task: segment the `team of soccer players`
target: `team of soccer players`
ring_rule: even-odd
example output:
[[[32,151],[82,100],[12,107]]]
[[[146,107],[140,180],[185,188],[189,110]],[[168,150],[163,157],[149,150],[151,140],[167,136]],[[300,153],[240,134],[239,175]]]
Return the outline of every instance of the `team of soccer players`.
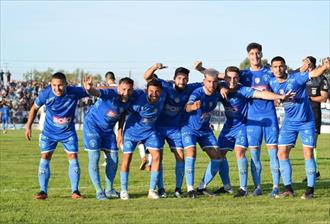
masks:
[[[228,66],[223,74],[213,69],[205,69],[199,61],[193,66],[204,74],[203,82],[188,84],[189,70],[182,67],[176,69],[172,81],[166,81],[157,77],[154,73],[166,67],[158,63],[149,68],[144,75],[147,85],[146,90],[134,90],[134,81],[128,77],[120,80],[117,88],[101,89],[94,88],[92,78],[87,76],[84,81],[84,88],[68,86],[64,73],[56,73],[52,76],[51,83],[38,97],[30,111],[25,136],[29,141],[31,137],[31,126],[39,108],[46,105],[46,121],[40,137],[40,145],[41,157],[39,167],[39,178],[40,192],[34,195],[34,199],[46,199],[48,195],[48,184],[50,176],[50,160],[58,142],[62,143],[69,159],[69,174],[73,199],[82,199],[78,188],[80,176],[80,170],[78,158],[78,140],[73,122],[76,105],[79,99],[90,96],[98,97],[97,101],[90,109],[85,119],[83,133],[84,147],[88,154],[89,162],[88,169],[90,177],[96,191],[96,199],[101,200],[119,197],[124,200],[129,200],[128,185],[129,169],[135,147],[142,142],[152,157],[148,198],[155,199],[166,197],[163,180],[163,147],[166,140],[176,160],[175,171],[176,180],[175,197],[182,198],[182,187],[184,174],[186,178],[188,197],[195,198],[199,194],[215,196],[205,188],[218,172],[224,185],[214,193],[233,193],[229,175],[229,166],[226,156],[227,151],[235,150],[239,173],[240,187],[234,197],[243,197],[247,195],[248,160],[245,155],[249,146],[251,155],[251,169],[254,185],[253,196],[261,195],[261,171],[260,152],[263,136],[267,145],[273,182],[273,189],[269,196],[276,198],[294,196],[291,178],[292,170],[289,155],[299,133],[303,143],[307,182],[307,188],[301,199],[309,199],[313,197],[316,171],[313,149],[315,142],[315,124],[306,89],[306,84],[309,79],[320,75],[330,68],[330,58],[325,59],[323,65],[307,73],[310,62],[307,57],[299,71],[288,75],[285,60],[281,57],[274,57],[271,62],[271,69],[262,66],[262,45],[252,42],[247,48],[251,68],[241,72],[237,67]],[[197,142],[211,159],[196,192],[194,188],[194,180]],[[224,106],[227,119],[217,141],[210,126],[211,113],[220,101]],[[273,100],[281,100],[285,110],[285,119],[279,131]],[[123,148],[123,157],[120,170],[121,190],[119,194],[113,187],[118,165],[118,146]],[[101,185],[99,169],[100,151],[104,152],[106,157],[105,178],[105,189]],[[286,188],[283,192],[279,192],[280,175]],[[117,140],[113,129],[118,120],[119,126]],[[225,81],[218,83],[219,77]],[[125,117],[128,115],[124,126]]]

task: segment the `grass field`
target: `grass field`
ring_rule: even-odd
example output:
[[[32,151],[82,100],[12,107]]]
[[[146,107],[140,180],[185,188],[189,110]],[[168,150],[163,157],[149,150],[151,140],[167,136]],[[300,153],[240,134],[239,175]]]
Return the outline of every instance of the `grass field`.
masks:
[[[61,146],[58,147],[51,163],[51,177],[49,187],[49,198],[44,201],[33,200],[32,195],[39,191],[37,176],[39,159],[38,138],[38,132],[34,130],[32,142],[26,142],[24,138],[24,131],[11,131],[5,135],[1,133],[0,137],[1,205],[0,223],[7,223],[329,223],[330,179],[330,135],[321,135],[319,139],[318,163],[321,174],[321,180],[317,182],[314,200],[304,201],[299,198],[305,189],[305,185],[301,181],[305,175],[303,156],[300,144],[291,152],[291,159],[293,167],[293,186],[296,191],[297,197],[289,199],[269,199],[268,194],[271,190],[271,177],[268,165],[269,161],[266,149],[262,150],[263,171],[262,175],[264,195],[255,198],[250,195],[245,198],[234,199],[232,195],[219,196],[211,198],[205,197],[200,197],[194,200],[187,198],[177,199],[172,196],[175,184],[174,169],[174,158],[166,147],[164,154],[164,168],[165,186],[169,195],[167,199],[153,200],[147,199],[147,194],[149,183],[149,173],[138,170],[139,163],[138,154],[134,154],[129,181],[129,189],[132,199],[127,201],[116,199],[104,201],[96,201],[94,189],[89,179],[87,167],[87,152],[80,150],[81,179],[80,184],[80,190],[86,199],[78,201],[71,200],[70,185],[67,174],[68,162]],[[196,165],[196,183],[197,185],[208,163],[205,153],[199,150]],[[232,182],[236,191],[238,183],[238,174],[233,153],[228,153],[228,157]],[[220,185],[220,179],[218,175],[209,186],[209,190],[216,190]],[[114,186],[119,190],[119,171]],[[249,190],[252,191],[253,186],[251,177],[249,177]],[[79,132],[81,149],[81,133]]]

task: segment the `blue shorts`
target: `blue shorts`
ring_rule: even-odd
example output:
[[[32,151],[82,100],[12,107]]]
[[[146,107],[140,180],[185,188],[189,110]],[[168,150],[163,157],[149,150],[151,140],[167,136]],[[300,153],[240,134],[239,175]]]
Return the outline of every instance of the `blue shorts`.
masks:
[[[247,122],[246,127],[248,142],[249,147],[261,147],[263,138],[264,137],[266,145],[277,145],[278,143],[279,128],[277,119],[276,114],[269,114],[268,116],[262,115],[258,118],[254,119],[248,118]]]
[[[204,150],[207,148],[213,148],[218,149],[219,147],[215,136],[214,135],[213,131],[210,129],[205,130],[201,131],[194,130],[187,126],[183,126],[181,130],[182,138],[182,142],[185,149],[191,147],[197,148],[196,147],[196,143],[198,142],[201,148]]]
[[[177,128],[161,127],[159,127],[158,130],[160,135],[160,139],[162,147],[164,146],[166,140],[171,150],[182,150],[183,148],[182,140],[181,135],[181,130]]]
[[[218,143],[220,148],[220,150],[232,150],[236,147],[234,146],[239,146],[243,148],[247,148],[248,144],[247,138],[246,127],[244,124],[242,124],[237,126],[231,127],[226,127],[226,125],[225,125],[220,134],[218,139]]]
[[[126,153],[133,153],[138,143],[143,143],[146,149],[153,150],[161,150],[161,141],[159,135],[159,133],[155,131],[148,135],[143,138],[135,138],[128,134],[124,134],[123,152]]]
[[[107,132],[102,131],[93,125],[88,122],[84,122],[83,137],[83,142],[85,150],[89,151],[90,150],[96,150],[98,151],[102,149],[102,150],[109,151],[118,151],[116,139],[116,135],[115,135],[113,130],[111,130]]]
[[[316,136],[314,119],[313,121],[305,122],[285,122],[285,119],[280,130],[279,138],[279,142],[278,145],[281,146],[293,146],[295,145],[298,134],[299,132],[303,146],[305,146],[313,148],[315,146]]]
[[[76,134],[62,139],[55,139],[51,137],[49,137],[41,133],[39,137],[39,144],[41,153],[51,152],[54,151],[56,147],[58,142],[62,143],[63,146],[65,151],[68,153],[78,153],[78,139]]]

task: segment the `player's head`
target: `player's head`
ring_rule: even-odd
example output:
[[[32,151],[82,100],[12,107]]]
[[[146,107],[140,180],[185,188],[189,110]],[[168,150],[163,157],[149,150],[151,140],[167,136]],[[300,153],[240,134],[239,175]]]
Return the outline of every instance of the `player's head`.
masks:
[[[118,89],[118,93],[122,102],[127,102],[129,98],[133,93],[134,81],[130,78],[126,77],[121,79],[120,80],[117,89]]]
[[[307,56],[309,57],[305,57],[311,62],[308,69],[311,71],[315,69],[316,67],[316,58],[312,56]]]
[[[204,77],[203,84],[207,95],[212,95],[216,90],[218,86],[218,76],[219,72],[216,70],[212,68],[211,68],[204,70]]]
[[[271,61],[271,69],[273,73],[276,78],[281,78],[285,77],[287,68],[286,63],[284,58],[280,56],[275,56]]]
[[[147,85],[147,93],[148,99],[150,103],[156,103],[159,99],[162,92],[162,86],[160,81],[155,79],[149,81]]]
[[[260,66],[262,63],[262,45],[252,42],[254,43],[250,43],[247,47],[248,58],[251,66]]]
[[[113,72],[112,71],[108,71],[105,75],[106,82],[109,84],[114,84],[115,82],[115,76]]]
[[[53,74],[51,78],[51,86],[52,90],[56,96],[62,96],[65,92],[67,84],[66,76],[61,72],[57,72]]]
[[[173,79],[175,84],[175,88],[179,90],[181,90],[185,89],[187,84],[189,80],[189,76],[190,70],[187,69],[183,67],[180,67],[175,70],[175,71]]]
[[[225,69],[225,78],[224,78],[227,84],[229,89],[235,89],[237,86],[239,82],[240,72],[239,68],[235,66],[230,66]]]

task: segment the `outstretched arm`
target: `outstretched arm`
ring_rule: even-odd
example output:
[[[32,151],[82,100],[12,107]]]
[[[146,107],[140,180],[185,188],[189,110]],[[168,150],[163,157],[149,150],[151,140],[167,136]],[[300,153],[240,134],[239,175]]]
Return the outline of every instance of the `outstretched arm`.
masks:
[[[295,95],[296,94],[290,91],[287,93],[282,95],[276,94],[272,92],[266,91],[256,91],[253,97],[254,98],[256,98],[268,100],[285,100],[293,98]]]
[[[144,74],[144,79],[148,82],[152,80],[153,79],[153,75],[156,70],[158,70],[163,69],[168,67],[166,66],[165,66],[161,63],[157,63],[155,64],[148,69]]]
[[[309,73],[310,77],[317,77],[324,73],[326,70],[330,69],[330,58],[328,57],[324,59],[323,60],[323,64],[320,66],[316,68]]]
[[[100,91],[93,87],[93,80],[92,76],[86,76],[85,75],[83,84],[86,91],[89,95],[97,97],[100,97]]]
[[[33,105],[30,110],[28,117],[28,120],[25,126],[25,136],[28,141],[30,141],[32,132],[31,128],[34,120],[37,114],[39,108],[34,104]]]
[[[191,112],[196,110],[200,108],[201,104],[200,100],[197,100],[199,101],[195,101],[194,103],[187,103],[186,106],[186,112]]]
[[[202,61],[195,61],[193,64],[193,68],[203,74],[204,74],[204,73],[206,69],[204,66],[203,68]],[[219,71],[218,78],[220,79],[224,79],[225,74],[224,73],[220,73]]]

